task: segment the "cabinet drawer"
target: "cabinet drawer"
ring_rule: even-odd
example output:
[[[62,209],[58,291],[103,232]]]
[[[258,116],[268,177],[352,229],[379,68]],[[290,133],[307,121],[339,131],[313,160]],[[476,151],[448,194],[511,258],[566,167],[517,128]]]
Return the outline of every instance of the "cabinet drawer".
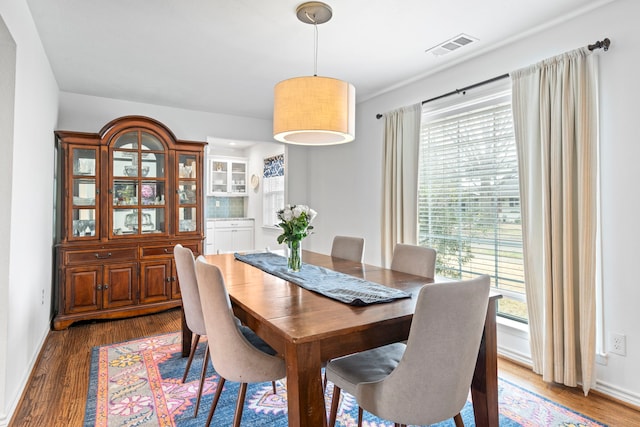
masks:
[[[174,245],[164,245],[160,246],[152,246],[142,247],[141,252],[141,258],[149,257],[168,256],[173,256]],[[198,254],[198,247],[197,243],[183,243],[182,245],[186,248],[190,249],[194,254]]]
[[[242,219],[238,220],[233,220],[215,221],[215,229],[222,229],[231,228],[235,229],[240,228],[251,228],[255,225],[253,220],[245,220]]]
[[[121,248],[117,249],[104,249],[80,251],[69,251],[65,252],[65,259],[67,264],[81,263],[98,261],[102,262],[107,261],[123,261],[121,260],[134,261],[137,259],[137,248]]]

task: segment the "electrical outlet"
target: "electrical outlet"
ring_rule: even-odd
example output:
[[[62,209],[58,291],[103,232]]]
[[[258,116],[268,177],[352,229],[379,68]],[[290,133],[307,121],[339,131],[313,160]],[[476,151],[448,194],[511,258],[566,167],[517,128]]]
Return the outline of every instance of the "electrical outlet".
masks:
[[[45,303],[45,289],[42,289],[41,292],[41,305],[44,305]]]
[[[609,351],[612,353],[617,354],[622,356],[626,356],[626,336],[622,334],[614,333],[610,333],[610,347]]]

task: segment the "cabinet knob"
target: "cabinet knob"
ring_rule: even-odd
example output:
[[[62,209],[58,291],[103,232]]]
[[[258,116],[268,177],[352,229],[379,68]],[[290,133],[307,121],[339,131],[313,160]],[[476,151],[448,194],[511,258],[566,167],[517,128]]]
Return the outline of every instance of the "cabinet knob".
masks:
[[[102,289],[102,285],[98,284],[97,286],[97,290],[101,290]]]
[[[105,255],[102,255],[98,253],[95,254],[96,259],[105,259],[111,257],[112,254],[110,252]]]
[[[171,277],[166,277],[166,282],[171,282]]]
[[[108,284],[104,284],[103,286],[103,290],[104,288],[105,290],[109,288],[109,285]]]

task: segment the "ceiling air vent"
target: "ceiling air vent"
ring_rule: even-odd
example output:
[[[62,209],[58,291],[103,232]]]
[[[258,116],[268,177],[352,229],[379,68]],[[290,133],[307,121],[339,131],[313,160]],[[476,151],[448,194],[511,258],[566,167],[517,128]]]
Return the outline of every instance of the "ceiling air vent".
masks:
[[[464,34],[459,34],[453,38],[426,50],[425,52],[429,52],[436,56],[442,56],[462,47],[478,41],[478,39],[468,35]]]

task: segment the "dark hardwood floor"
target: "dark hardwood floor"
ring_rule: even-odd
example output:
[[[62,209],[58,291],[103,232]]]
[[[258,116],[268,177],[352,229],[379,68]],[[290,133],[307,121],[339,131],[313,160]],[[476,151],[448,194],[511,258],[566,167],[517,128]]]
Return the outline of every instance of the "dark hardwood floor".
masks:
[[[77,323],[65,330],[50,332],[25,391],[9,426],[67,427],[82,426],[84,421],[84,415],[88,386],[91,351],[94,346],[120,342],[149,335],[155,335],[180,330],[181,314],[180,309],[175,309],[162,313],[120,320]]]
[[[29,426],[83,426],[91,349],[95,346],[124,341],[135,338],[180,330],[180,309],[175,309],[163,313],[121,320],[96,322],[72,325],[68,330],[50,332],[26,390],[9,425],[14,427]],[[499,375],[510,381],[613,427],[625,427],[640,426],[640,411],[636,410],[593,393],[586,398],[580,390],[543,383],[530,369],[518,365],[504,359],[499,359]]]
[[[536,374],[528,367],[521,366],[503,358],[498,358],[499,376],[573,410],[612,427],[640,427],[640,410],[613,400],[594,391],[590,391],[589,395],[585,397],[581,388],[572,388],[543,382],[540,376]],[[581,427],[577,426],[562,426],[565,427]]]

